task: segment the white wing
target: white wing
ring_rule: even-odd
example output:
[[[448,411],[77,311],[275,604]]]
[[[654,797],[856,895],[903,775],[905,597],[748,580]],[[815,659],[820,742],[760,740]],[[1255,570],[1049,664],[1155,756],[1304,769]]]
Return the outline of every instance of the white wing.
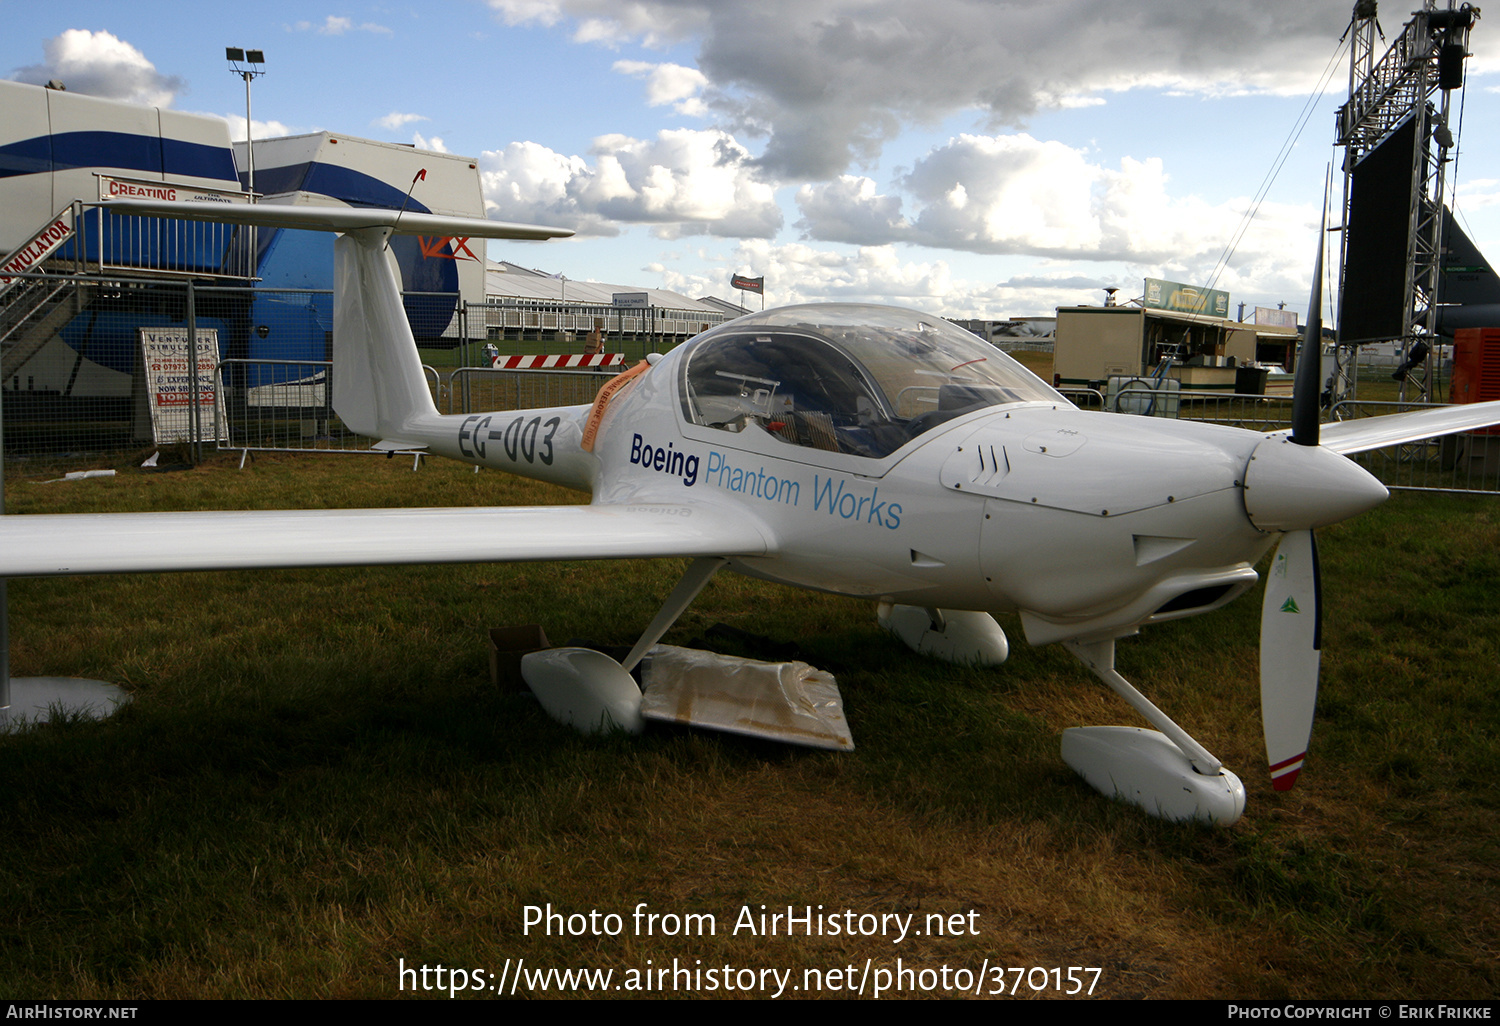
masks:
[[[393,228],[396,234],[406,234],[540,240],[573,236],[572,229],[375,208],[334,207],[280,204],[237,204],[143,200],[107,200],[99,205],[118,214],[339,232],[351,232],[363,229]]]
[[[1346,455],[1390,445],[1403,444],[1433,437],[1461,432],[1500,424],[1500,401],[1451,406],[1356,420],[1326,423],[1321,426],[1319,440],[1321,445],[1335,452]]]
[[[0,577],[168,571],[628,558],[767,555],[775,550],[774,540],[764,528],[745,514],[698,506],[644,504],[625,506],[499,507],[408,509],[29,515],[0,516]]]

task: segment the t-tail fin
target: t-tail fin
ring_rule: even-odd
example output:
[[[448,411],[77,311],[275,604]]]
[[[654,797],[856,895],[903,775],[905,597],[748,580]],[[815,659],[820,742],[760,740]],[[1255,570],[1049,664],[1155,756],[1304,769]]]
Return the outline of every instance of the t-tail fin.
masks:
[[[366,228],[344,234],[335,241],[335,300],[333,338],[333,408],[350,430],[379,440],[383,448],[419,447],[421,443],[403,437],[420,416],[436,414],[402,301],[397,270],[386,246],[389,230]]]

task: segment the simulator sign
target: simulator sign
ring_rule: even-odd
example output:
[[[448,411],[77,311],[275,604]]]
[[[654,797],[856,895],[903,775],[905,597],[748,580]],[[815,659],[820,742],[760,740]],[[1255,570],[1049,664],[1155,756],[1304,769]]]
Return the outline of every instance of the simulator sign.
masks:
[[[218,441],[217,426],[223,413],[222,399],[216,387],[215,368],[218,357],[217,329],[197,329],[196,360],[191,359],[187,328],[174,327],[139,329],[143,361],[155,444],[166,444],[193,441],[193,414],[198,416],[196,438],[201,441]]]
[[[1145,278],[1143,307],[1223,317],[1227,317],[1229,310],[1229,292],[1197,287],[1188,284],[1152,278]]]
[[[37,264],[55,251],[65,242],[73,237],[74,232],[72,208],[68,208],[55,220],[25,244],[8,256],[0,267],[0,292],[19,280],[13,276],[33,270]]]

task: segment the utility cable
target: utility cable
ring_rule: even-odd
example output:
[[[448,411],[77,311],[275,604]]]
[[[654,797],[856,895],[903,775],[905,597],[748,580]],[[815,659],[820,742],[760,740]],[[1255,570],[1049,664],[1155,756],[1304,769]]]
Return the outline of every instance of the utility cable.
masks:
[[[1346,39],[1341,39],[1336,45],[1319,79],[1315,91],[1309,96],[1288,137],[1283,143],[1254,198],[1216,263],[1205,288],[1211,289],[1215,286],[1257,214],[1281,169],[1289,157],[1318,103],[1325,93],[1336,65],[1347,49]]]

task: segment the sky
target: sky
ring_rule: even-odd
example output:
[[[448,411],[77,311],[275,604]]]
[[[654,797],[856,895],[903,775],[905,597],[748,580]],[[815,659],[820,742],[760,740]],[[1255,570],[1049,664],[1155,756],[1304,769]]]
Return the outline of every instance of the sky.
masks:
[[[573,227],[576,238],[544,243],[491,243],[489,256],[576,278],[737,299],[730,275],[765,276],[767,305],[819,301],[887,302],[955,317],[1048,316],[1058,304],[1101,303],[1106,285],[1138,297],[1147,276],[1227,289],[1232,302],[1306,310],[1325,170],[1343,158],[1333,145],[1335,111],[1348,98],[1349,58],[1339,39],[1350,21],[1351,0],[920,0],[460,0],[354,3],[24,2],[1,0],[0,76],[34,83],[60,78],[69,90],[226,118],[235,139],[245,137],[244,84],[224,60],[225,46],[263,49],[265,74],[252,85],[255,138],[325,130],[477,157],[490,217]],[[1462,221],[1485,254],[1500,260],[1500,22],[1479,21],[1473,30],[1462,106],[1452,103],[1458,157],[1447,173]],[[1394,41],[1415,4],[1383,4],[1379,23]]]

